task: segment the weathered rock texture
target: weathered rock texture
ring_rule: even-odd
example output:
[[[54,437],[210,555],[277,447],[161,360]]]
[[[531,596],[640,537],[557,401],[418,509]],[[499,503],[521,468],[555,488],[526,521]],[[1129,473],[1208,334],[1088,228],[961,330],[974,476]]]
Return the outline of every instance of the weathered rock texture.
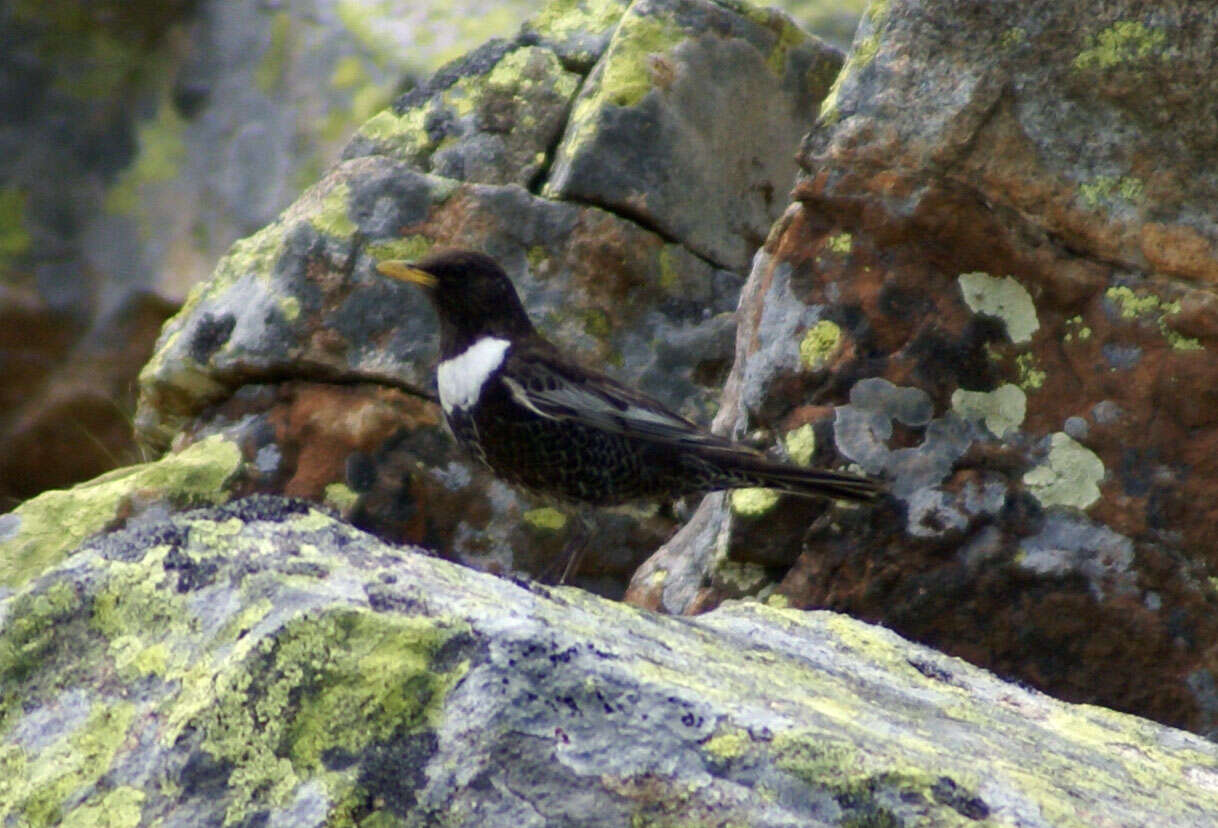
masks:
[[[792,152],[840,64],[840,55],[774,12],[707,0],[642,1],[592,12],[557,5],[528,23],[513,41],[493,41],[445,69],[362,126],[339,164],[270,225],[237,244],[165,329],[156,354],[144,370],[137,426],[142,439],[159,450],[221,432],[243,448],[248,471],[232,481],[233,493],[272,492],[329,500],[360,524],[490,570],[542,573],[558,559],[573,530],[565,515],[495,482],[456,453],[429,398],[435,350],[435,318],[419,292],[375,274],[378,260],[417,256],[438,244],[481,249],[504,264],[541,329],[565,348],[705,423],[713,416],[732,354],[737,296],[752,249],[781,211],[797,168]],[[600,514],[582,585],[620,596],[631,573],[676,527],[670,514],[650,508]],[[740,96],[728,123],[711,110],[727,94]]]
[[[26,825],[402,824],[415,826],[830,825],[1203,825],[1218,809],[1218,747],[1190,734],[1098,708],[1061,703],[868,625],[836,615],[775,610],[756,603],[732,605],[692,620],[667,619],[573,589],[532,589],[389,546],[300,502],[261,497],[157,520],[148,516],[86,545],[0,601],[0,821]]]
[[[62,487],[131,461],[137,452],[130,429],[137,371],[151,353],[157,330],[233,241],[268,223],[335,160],[354,128],[390,101],[399,88],[496,32],[510,31],[539,0],[502,0],[488,13],[484,2],[417,3],[413,0],[293,0],[269,4],[190,0],[115,2],[111,0],[65,0],[52,4],[4,0],[0,8],[0,268],[0,510],[49,487]]]
[[[1217,486],[1218,278],[1218,97],[1213,70],[1216,14],[1185,3],[965,3],[936,0],[872,4],[843,71],[800,155],[804,173],[793,203],[756,261],[740,305],[736,359],[717,424],[726,430],[770,432],[813,461],[847,459],[892,481],[892,501],[874,513],[842,510],[831,515],[755,496],[707,499],[689,527],[637,575],[631,595],[643,604],[677,612],[706,609],[726,597],[771,589],[795,607],[829,607],[872,619],[1064,698],[1097,702],[1210,734],[1218,731],[1218,625],[1213,504]]]

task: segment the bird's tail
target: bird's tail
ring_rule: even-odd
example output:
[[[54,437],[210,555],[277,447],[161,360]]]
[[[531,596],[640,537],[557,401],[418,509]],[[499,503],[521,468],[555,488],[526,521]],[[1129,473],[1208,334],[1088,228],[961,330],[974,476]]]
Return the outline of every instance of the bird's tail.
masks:
[[[726,471],[741,486],[751,486],[771,488],[796,495],[866,502],[875,499],[886,489],[881,482],[864,476],[848,473],[801,467],[769,461],[760,457],[745,457],[737,455]]]

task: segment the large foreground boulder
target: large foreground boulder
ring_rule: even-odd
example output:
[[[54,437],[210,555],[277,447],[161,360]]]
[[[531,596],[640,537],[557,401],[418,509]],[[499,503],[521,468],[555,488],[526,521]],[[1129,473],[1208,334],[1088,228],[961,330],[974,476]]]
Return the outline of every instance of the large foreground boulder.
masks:
[[[1058,702],[876,628],[832,613],[804,613],[739,602],[691,620],[663,617],[568,588],[548,589],[496,578],[380,542],[301,501],[259,497],[161,519],[132,520],[126,529],[96,537],[0,602],[0,822],[27,825],[291,825],[618,826],[636,824],[791,826],[844,825],[1204,825],[1218,809],[1218,747],[1193,735],[1102,709]]]

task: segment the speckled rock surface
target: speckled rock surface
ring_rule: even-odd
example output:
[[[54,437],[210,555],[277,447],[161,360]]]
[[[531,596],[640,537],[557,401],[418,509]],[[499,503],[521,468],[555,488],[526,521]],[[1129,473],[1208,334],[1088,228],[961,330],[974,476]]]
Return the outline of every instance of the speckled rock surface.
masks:
[[[721,167],[752,168],[754,157],[788,158],[796,123],[828,87],[826,74],[841,58],[776,13],[685,0],[622,12],[555,6],[525,24],[514,41],[493,41],[445,69],[362,126],[340,163],[269,226],[237,244],[165,329],[156,354],[142,373],[137,430],[157,450],[219,432],[241,447],[253,473],[237,482],[235,492],[275,492],[344,502],[344,514],[383,535],[441,550],[445,555],[492,571],[545,573],[579,529],[569,517],[492,480],[450,447],[431,399],[435,317],[419,293],[374,273],[379,260],[417,256],[440,244],[488,251],[505,266],[542,331],[579,358],[645,390],[699,422],[711,420],[732,353],[735,307],[747,254],[734,269],[709,262],[699,249],[698,230],[659,232],[635,212],[590,206],[599,199],[549,191],[557,155],[589,171],[610,163],[609,147],[630,158],[688,156],[682,179],[714,181]],[[754,124],[747,147],[727,131],[669,130],[663,142],[643,133],[591,140],[585,154],[569,140],[586,118],[623,109],[621,100],[583,95],[594,77],[633,78],[632,101],[666,124],[703,88],[710,95],[723,79],[677,61],[663,84],[646,73],[647,62],[664,54],[701,55],[705,49],[732,49],[745,56],[725,66],[746,85],[754,78],[770,104],[738,113],[736,124]],[[579,584],[619,596],[634,568],[676,528],[667,503],[592,515],[597,539]],[[616,39],[662,20],[664,37],[627,49]],[[651,187],[642,170],[613,169],[609,176]],[[722,213],[708,207],[707,224],[717,236],[725,232]],[[792,178],[767,163],[758,175]],[[656,185],[659,205],[675,191]],[[785,112],[781,128],[769,128],[777,111]],[[711,35],[694,31],[699,20],[711,27]],[[695,193],[687,203],[711,204]]]
[[[850,461],[892,481],[892,500],[873,512],[811,510],[794,521],[787,506],[757,499],[708,500],[691,528],[635,576],[632,599],[671,611],[701,611],[726,597],[774,591],[795,606],[828,607],[861,615],[1068,699],[1097,702],[1210,734],[1218,732],[1218,600],[1213,522],[1218,309],[1218,179],[1215,175],[1214,27],[1211,12],[1124,2],[973,4],[943,1],[872,4],[841,76],[801,154],[805,173],[792,204],[757,259],[741,302],[737,355],[717,424],[732,431],[769,433],[816,462]]]
[[[976,668],[842,616],[737,604],[691,620],[657,616],[574,589],[529,588],[384,544],[298,501],[257,497],[159,520],[148,514],[90,542],[0,602],[0,821],[29,825],[375,824],[485,826],[676,824],[779,826],[842,825],[1202,825],[1218,807],[1218,747],[1193,735],[1097,708],[1067,704],[1002,682]]]

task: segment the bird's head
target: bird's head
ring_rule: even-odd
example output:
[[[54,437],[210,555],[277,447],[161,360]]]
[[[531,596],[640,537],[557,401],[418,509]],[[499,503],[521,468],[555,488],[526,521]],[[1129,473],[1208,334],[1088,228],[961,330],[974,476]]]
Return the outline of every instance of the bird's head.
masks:
[[[512,339],[530,335],[534,330],[509,278],[495,260],[481,253],[464,250],[445,250],[427,256],[417,261],[389,260],[380,262],[376,269],[384,275],[422,287],[435,308],[439,319],[441,336],[441,350],[449,349],[458,352],[483,336],[494,336]]]

